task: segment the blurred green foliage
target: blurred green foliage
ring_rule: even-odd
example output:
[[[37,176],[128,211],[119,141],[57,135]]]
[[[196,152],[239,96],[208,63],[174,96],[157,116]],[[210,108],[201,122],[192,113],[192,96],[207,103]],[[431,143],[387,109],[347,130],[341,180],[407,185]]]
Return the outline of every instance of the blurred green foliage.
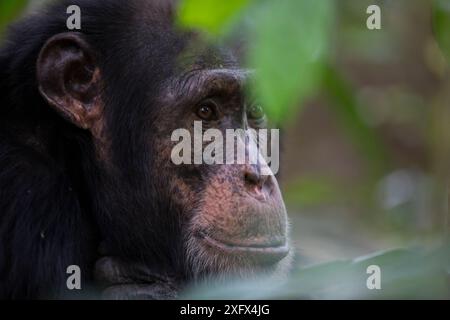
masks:
[[[448,276],[450,268],[450,245],[445,245],[434,250],[412,249],[398,249],[381,252],[351,260],[342,260],[294,270],[287,281],[263,278],[247,281],[232,281],[225,284],[214,286],[210,284],[196,286],[187,290],[181,298],[198,299],[446,299],[450,298],[450,285],[448,281]],[[367,274],[367,268],[372,265],[380,267],[381,289],[368,290],[367,280],[371,274]]]
[[[325,177],[307,177],[305,176],[289,185],[283,195],[285,201],[292,205],[300,207],[305,207],[323,204],[336,203],[340,197],[342,199],[342,188],[335,183],[332,179]]]
[[[333,2],[328,0],[314,1],[283,0],[279,1],[267,1],[259,2],[257,7],[253,8],[253,17],[254,21],[249,36],[251,40],[248,58],[248,65],[257,70],[258,75],[255,80],[254,87],[255,93],[262,103],[269,117],[276,123],[285,120],[294,119],[296,111],[303,101],[313,93],[321,78],[325,60],[329,51],[330,33],[334,17]]]
[[[0,3],[0,37],[2,36],[5,29],[8,24],[12,21],[21,13],[28,3],[28,0],[1,0]]]
[[[332,102],[330,106],[360,152],[365,158],[369,165],[371,171],[371,178],[376,179],[384,171],[386,164],[386,159],[387,155],[383,145],[375,131],[372,127],[368,126],[367,122],[362,118],[358,101],[353,91],[350,86],[338,72],[334,68],[328,67],[325,73],[323,85],[326,93]]]
[[[450,1],[446,0],[434,0],[434,13],[433,17],[434,25],[434,29],[436,36],[436,38],[439,43],[441,48],[449,61],[450,61]]]
[[[182,1],[179,10],[179,21],[182,26],[201,28],[206,31],[216,35],[223,31],[231,19],[243,8],[248,4],[249,0],[233,0],[221,1],[199,0],[192,0],[188,1]]]
[[[329,50],[328,45],[333,18],[334,4],[333,0],[309,1],[286,0],[274,1],[263,0],[254,1],[247,5],[249,1],[237,0],[228,1],[184,0],[181,5],[179,20],[183,26],[201,28],[206,31],[216,34],[236,15],[245,16],[253,21],[250,27],[246,30],[248,39],[252,39],[248,53],[247,61],[250,68],[257,70],[258,74],[254,82],[254,92],[264,106],[269,117],[276,123],[282,120],[292,119],[297,105],[314,91],[320,79],[326,55]]]

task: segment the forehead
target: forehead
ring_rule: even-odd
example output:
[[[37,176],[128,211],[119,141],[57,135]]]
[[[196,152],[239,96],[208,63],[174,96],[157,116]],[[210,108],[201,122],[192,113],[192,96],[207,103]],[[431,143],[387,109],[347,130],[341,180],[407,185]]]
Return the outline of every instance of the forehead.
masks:
[[[193,96],[207,92],[220,91],[224,93],[230,93],[242,90],[251,72],[241,68],[238,61],[233,54],[231,50],[226,47],[210,44],[194,38],[189,43],[179,54],[176,60],[175,67],[175,72],[166,84],[171,97],[175,97],[180,94]]]
[[[176,63],[176,68],[179,73],[186,73],[193,70],[210,69],[239,69],[239,63],[231,49],[225,46],[212,43],[206,41],[194,34],[191,34],[187,42],[182,51],[178,55]]]
[[[247,80],[251,72],[249,71],[237,68],[219,68],[217,69],[201,68],[199,69],[193,69],[171,78],[166,88],[165,95],[177,100],[194,99],[204,98],[208,96],[228,96],[239,95],[246,91],[246,86]]]

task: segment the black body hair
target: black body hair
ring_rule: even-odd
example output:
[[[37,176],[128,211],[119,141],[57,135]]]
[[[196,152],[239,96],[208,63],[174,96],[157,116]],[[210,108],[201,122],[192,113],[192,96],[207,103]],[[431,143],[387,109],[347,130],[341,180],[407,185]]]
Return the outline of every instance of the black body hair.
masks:
[[[174,72],[176,57],[188,41],[172,28],[171,5],[166,1],[124,0],[70,0],[60,1],[12,26],[0,52],[0,298],[34,298],[77,297],[77,291],[68,292],[66,285],[66,267],[77,264],[82,270],[83,290],[92,283],[92,269],[97,258],[100,240],[106,240],[117,252],[133,260],[151,259],[156,269],[181,274],[183,269],[177,240],[168,237],[180,233],[174,216],[165,214],[174,209],[159,190],[147,189],[135,181],[141,181],[143,176],[150,179],[164,179],[164,177],[148,177],[151,173],[142,168],[142,163],[153,157],[142,150],[143,140],[156,111],[152,98],[159,85]],[[77,4],[81,8],[82,24],[80,32],[96,53],[104,84],[103,98],[107,107],[107,121],[114,147],[114,162],[126,175],[116,177],[118,181],[129,186],[129,193],[118,194],[124,190],[115,190],[116,181],[101,181],[102,168],[98,167],[90,133],[67,122],[48,106],[39,93],[36,78],[36,63],[40,50],[48,39],[57,34],[66,32],[66,7]],[[134,221],[133,213],[141,211],[145,207],[151,214],[146,222]],[[110,194],[97,195],[99,183],[111,186]],[[141,198],[141,194],[152,194],[152,200]],[[138,228],[147,228],[145,240]],[[162,225],[167,225],[175,229],[168,232]]]

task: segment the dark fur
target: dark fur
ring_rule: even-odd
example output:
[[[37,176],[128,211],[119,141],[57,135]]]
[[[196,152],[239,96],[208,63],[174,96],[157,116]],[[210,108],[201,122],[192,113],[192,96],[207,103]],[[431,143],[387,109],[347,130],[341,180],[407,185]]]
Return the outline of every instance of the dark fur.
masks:
[[[163,1],[83,0],[71,0],[53,6],[44,12],[28,17],[12,27],[0,53],[0,298],[58,297],[73,294],[66,289],[66,267],[73,264],[81,266],[84,290],[90,282],[100,240],[104,239],[113,253],[137,261],[151,260],[155,269],[184,277],[182,255],[175,235],[180,234],[176,214],[168,215],[166,212],[175,211],[167,196],[158,189],[167,179],[162,175],[152,175],[145,163],[152,163],[152,154],[142,148],[148,139],[155,114],[155,102],[148,98],[153,96],[159,85],[173,73],[175,57],[182,49],[186,40],[172,29],[170,8]],[[103,98],[107,107],[107,122],[114,145],[112,157],[114,162],[123,174],[118,173],[117,181],[105,181],[95,159],[94,148],[90,134],[65,121],[49,108],[39,93],[36,81],[36,62],[41,48],[50,37],[66,31],[67,5],[76,4],[82,8],[82,33],[96,53],[105,86]],[[133,214],[144,211],[153,213],[144,218]],[[143,184],[144,178],[155,182],[151,186]],[[108,192],[96,192],[101,184]],[[118,181],[124,188],[117,190]]]

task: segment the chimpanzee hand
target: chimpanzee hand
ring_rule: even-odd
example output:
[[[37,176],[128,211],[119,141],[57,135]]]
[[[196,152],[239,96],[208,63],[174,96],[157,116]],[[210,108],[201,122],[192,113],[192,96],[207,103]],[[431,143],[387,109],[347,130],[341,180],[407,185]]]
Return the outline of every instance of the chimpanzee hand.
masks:
[[[98,283],[103,289],[101,299],[112,300],[153,300],[176,299],[178,290],[174,280],[168,277],[152,273],[147,267],[141,264],[132,264],[125,262],[119,258],[115,257],[104,257],[97,261],[95,268],[94,275]]]

